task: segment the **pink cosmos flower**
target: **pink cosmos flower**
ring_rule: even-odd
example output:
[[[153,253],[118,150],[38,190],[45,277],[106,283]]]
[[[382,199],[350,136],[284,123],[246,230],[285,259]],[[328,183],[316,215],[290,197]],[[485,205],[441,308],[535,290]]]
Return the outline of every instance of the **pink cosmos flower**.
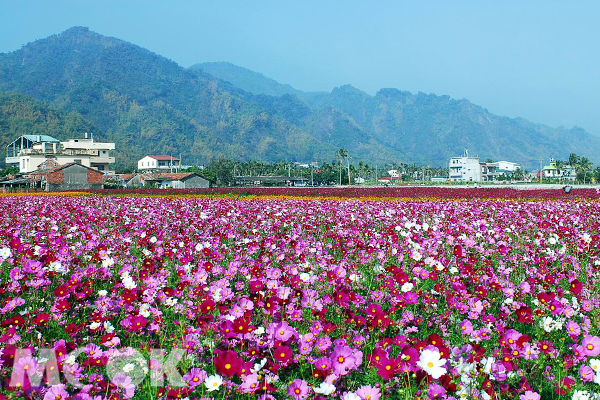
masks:
[[[295,400],[302,400],[306,399],[309,395],[311,389],[309,387],[307,382],[301,379],[295,379],[292,383],[288,388],[287,393]]]
[[[582,364],[579,369],[579,375],[584,382],[589,382],[593,380],[595,375],[593,370],[590,366],[583,364]]]
[[[335,374],[343,376],[349,373],[356,363],[356,359],[353,352],[351,348],[347,346],[336,346],[333,352],[330,357],[332,367]]]
[[[192,368],[188,373],[183,376],[185,380],[191,387],[195,387],[201,385],[207,377],[207,373],[203,370],[199,368]]]
[[[600,337],[588,335],[584,338],[582,342],[583,354],[590,357],[594,357],[600,355]]]
[[[541,397],[538,393],[531,391],[528,390],[520,396],[519,400],[540,400],[541,398]]]
[[[362,399],[360,400],[379,400],[381,397],[381,391],[378,387],[369,385],[365,385],[357,389],[355,393]]]
[[[63,384],[59,384],[57,385],[53,385],[45,394],[43,398],[43,400],[62,400],[68,398],[69,396],[68,392],[64,389],[67,387]]]

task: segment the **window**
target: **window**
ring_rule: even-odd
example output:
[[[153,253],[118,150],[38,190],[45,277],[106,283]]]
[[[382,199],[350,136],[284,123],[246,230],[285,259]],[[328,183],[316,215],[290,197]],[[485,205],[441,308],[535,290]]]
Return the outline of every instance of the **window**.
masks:
[[[74,163],[78,164],[82,164],[82,160],[80,159],[74,159]]]

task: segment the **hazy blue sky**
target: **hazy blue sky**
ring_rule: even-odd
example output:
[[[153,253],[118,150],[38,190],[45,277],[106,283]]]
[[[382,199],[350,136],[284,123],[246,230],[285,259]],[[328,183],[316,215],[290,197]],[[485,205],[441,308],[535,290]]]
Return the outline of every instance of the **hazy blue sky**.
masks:
[[[270,1],[164,1],[104,0],[54,1],[0,0],[0,52],[12,51],[31,41],[61,32],[74,25],[86,26],[99,33],[132,42],[173,60],[185,67],[203,61],[227,61],[262,73],[274,79],[305,91],[326,90],[349,83],[371,94],[384,87],[393,87],[414,92],[446,94],[456,98],[466,98],[499,115],[521,116],[536,122],[552,125],[580,126],[600,136],[600,1],[505,0],[375,1],[278,0]]]

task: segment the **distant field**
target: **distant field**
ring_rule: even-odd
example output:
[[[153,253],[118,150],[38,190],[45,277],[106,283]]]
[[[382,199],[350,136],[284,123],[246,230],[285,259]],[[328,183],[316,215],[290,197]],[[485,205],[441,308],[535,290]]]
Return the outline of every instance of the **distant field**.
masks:
[[[592,187],[574,188],[569,193],[565,193],[558,184],[551,187],[530,185],[518,186],[512,187],[481,187],[477,188],[455,187],[423,186],[381,187],[275,187],[245,188],[241,187],[225,188],[185,189],[129,189],[81,191],[85,193],[92,193],[104,195],[219,195],[244,196],[276,196],[309,197],[352,198],[442,198],[464,199],[478,198],[599,198],[600,194],[598,190]]]

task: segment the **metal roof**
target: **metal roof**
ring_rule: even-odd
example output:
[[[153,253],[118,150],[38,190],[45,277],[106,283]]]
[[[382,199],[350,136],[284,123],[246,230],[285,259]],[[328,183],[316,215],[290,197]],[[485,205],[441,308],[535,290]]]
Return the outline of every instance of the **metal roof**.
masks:
[[[22,137],[33,142],[39,143],[40,142],[60,142],[59,140],[55,138],[48,135],[22,135]]]

